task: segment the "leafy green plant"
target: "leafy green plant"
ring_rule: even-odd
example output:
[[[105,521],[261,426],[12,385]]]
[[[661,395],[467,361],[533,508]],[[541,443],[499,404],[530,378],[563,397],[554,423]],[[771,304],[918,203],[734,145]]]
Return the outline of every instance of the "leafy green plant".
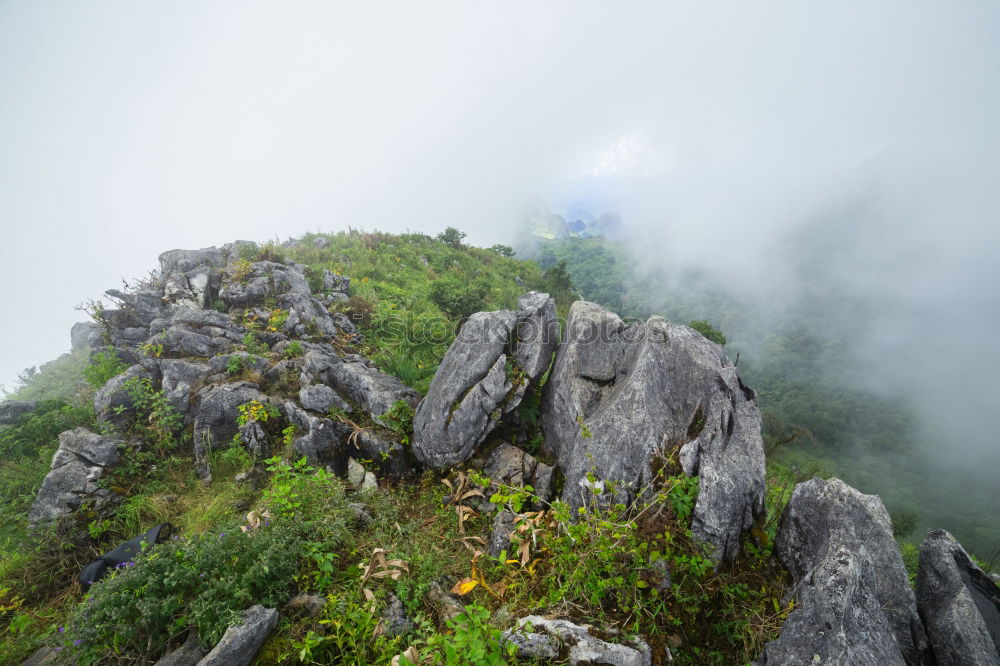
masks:
[[[379,417],[387,426],[399,435],[403,444],[409,443],[413,433],[413,424],[414,410],[406,401],[401,399],[395,402],[387,412]]]
[[[95,388],[99,388],[113,377],[125,371],[129,367],[121,361],[114,347],[109,345],[103,350],[92,353],[90,364],[83,369],[83,374],[87,381]]]
[[[206,648],[216,642],[239,611],[257,602],[272,607],[286,602],[298,567],[302,537],[291,523],[273,524],[246,531],[232,523],[216,531],[150,548],[136,560],[118,568],[109,578],[94,586],[85,600],[72,615],[64,647],[71,652],[76,663],[100,663],[108,653],[145,660],[156,659],[171,638],[186,631],[195,631]]]
[[[123,387],[137,411],[137,417],[133,424],[133,429],[162,454],[176,448],[182,438],[183,416],[175,410],[162,390],[154,390],[150,379],[145,377],[134,377],[127,380]]]
[[[241,341],[244,351],[252,355],[259,356],[263,356],[269,353],[270,349],[266,342],[260,340],[254,330],[249,330],[244,335]]]
[[[515,644],[502,645],[500,630],[492,627],[488,624],[490,613],[487,609],[473,605],[465,606],[464,612],[446,622],[452,634],[436,634],[427,639],[427,645],[421,652],[421,658],[427,658],[447,666],[504,666],[507,662],[507,657],[513,657],[517,649]]]
[[[140,349],[145,356],[153,358],[161,358],[164,352],[164,345],[161,343],[146,342],[141,345]]]
[[[336,664],[346,666],[380,666],[388,664],[403,647],[403,637],[388,637],[380,629],[380,618],[372,609],[372,605],[363,599],[359,589],[355,585],[342,593],[329,594],[322,618],[316,630],[310,629],[303,638],[292,643],[300,662],[312,664]]]
[[[286,359],[291,359],[298,358],[304,355],[305,351],[304,347],[301,341],[292,339],[284,349],[284,355]]]
[[[246,368],[245,362],[247,357],[234,354],[228,358],[226,368],[227,373],[231,375],[236,375],[242,373]]]
[[[253,423],[266,423],[279,417],[280,413],[274,405],[268,402],[262,403],[256,400],[252,400],[237,407],[238,412],[237,423],[241,428]]]
[[[275,332],[280,331],[284,326],[290,314],[288,310],[277,308],[270,313],[266,327],[268,331]]]

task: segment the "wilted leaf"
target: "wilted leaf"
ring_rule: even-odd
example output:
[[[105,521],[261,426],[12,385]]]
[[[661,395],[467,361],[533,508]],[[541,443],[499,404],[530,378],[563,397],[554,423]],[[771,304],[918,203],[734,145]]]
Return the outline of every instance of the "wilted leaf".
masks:
[[[451,589],[451,593],[460,596],[464,596],[473,590],[480,582],[471,578],[464,578],[456,583]]]

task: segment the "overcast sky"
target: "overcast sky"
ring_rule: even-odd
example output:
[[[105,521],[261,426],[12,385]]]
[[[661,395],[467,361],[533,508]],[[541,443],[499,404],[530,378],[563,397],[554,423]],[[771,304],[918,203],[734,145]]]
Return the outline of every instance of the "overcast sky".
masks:
[[[450,224],[465,230],[474,243],[510,242],[512,225],[533,197],[615,184],[616,204],[628,222],[657,235],[648,259],[707,265],[752,290],[783,289],[775,255],[793,230],[820,219],[839,224],[838,212],[865,201],[866,245],[842,266],[845,274],[898,298],[905,313],[880,331],[878,353],[919,332],[911,328],[947,317],[970,330],[924,349],[935,355],[960,342],[960,362],[937,358],[952,393],[979,358],[991,355],[1000,305],[996,296],[1000,170],[1000,3],[992,1],[662,2],[179,2],[0,0],[0,281],[5,287],[6,317],[0,333],[0,383],[12,387],[18,371],[67,351],[75,305],[154,268],[160,251],[359,227],[436,233]]]

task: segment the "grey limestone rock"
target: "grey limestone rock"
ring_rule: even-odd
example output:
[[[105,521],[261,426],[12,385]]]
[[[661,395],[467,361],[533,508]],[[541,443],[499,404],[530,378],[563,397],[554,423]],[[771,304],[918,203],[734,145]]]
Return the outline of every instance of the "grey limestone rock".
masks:
[[[228,628],[219,643],[199,662],[197,666],[246,666],[252,662],[268,636],[276,627],[278,620],[277,610],[266,608],[260,605],[255,605],[245,611],[241,622]]]
[[[509,551],[511,544],[511,534],[515,528],[515,515],[510,511],[504,510],[498,512],[494,519],[490,539],[487,545],[486,554],[494,558],[498,558],[502,552]]]
[[[17,423],[20,418],[34,410],[38,405],[38,401],[8,401],[0,403],[0,425],[13,425]]]
[[[516,487],[530,485],[540,500],[547,503],[552,497],[554,467],[541,462],[510,443],[502,442],[487,455],[482,469],[484,474],[494,482],[485,495],[490,495],[499,488],[494,484],[500,483]]]
[[[268,402],[268,397],[261,392],[256,384],[245,382],[209,386],[196,393],[195,405],[192,410],[194,450],[199,477],[205,481],[211,480],[211,475],[207,465],[207,454],[212,449],[226,448],[230,446],[234,436],[238,433],[240,428],[237,420],[239,415],[239,406],[255,400],[261,403]]]
[[[293,442],[293,450],[300,456],[305,456],[311,464],[330,467],[336,473],[342,475],[346,473],[348,461],[347,443],[352,431],[350,427],[342,423],[307,413],[288,400],[285,404],[285,412],[289,420],[297,429],[296,436]]]
[[[345,294],[349,294],[350,282],[350,277],[337,274],[325,268],[323,270],[323,288],[325,292],[335,292]]]
[[[165,301],[185,307],[196,308],[209,308],[220,287],[220,272],[226,261],[226,254],[223,250],[213,247],[200,250],[173,250],[162,253],[159,257],[160,273],[163,284],[163,297]]]
[[[323,414],[327,413],[331,407],[335,407],[349,413],[352,411],[350,405],[341,398],[334,390],[327,386],[323,385],[310,385],[301,387],[299,394],[299,401],[303,408]]]
[[[554,303],[547,294],[531,292],[521,297],[517,311],[503,310],[473,314],[465,323],[438,368],[427,395],[418,405],[414,419],[413,451],[418,460],[429,467],[444,468],[468,459],[505,414],[512,412],[519,404],[527,388],[535,384],[547,368],[553,351],[558,342]],[[508,361],[513,371],[508,372]]]
[[[29,522],[34,525],[53,520],[73,512],[85,501],[93,501],[98,509],[110,500],[110,492],[96,484],[107,468],[115,464],[119,458],[120,440],[99,435],[82,428],[62,432],[59,437],[59,447],[54,455],[49,472],[43,481],[29,513]]]
[[[191,420],[189,413],[191,405],[192,390],[211,372],[211,367],[205,364],[173,359],[163,359],[160,363],[162,378],[161,388],[170,403],[176,411]]]
[[[755,394],[740,381],[736,368],[719,347],[692,329],[654,317],[645,322],[626,324],[617,315],[595,304],[578,300],[571,308],[563,341],[546,387],[542,417],[547,455],[554,457],[565,478],[563,500],[579,507],[593,498],[586,475],[591,472],[599,478],[597,488],[613,481],[613,500],[628,504],[655,478],[651,462],[680,448],[680,458],[685,474],[699,476],[699,493],[691,526],[696,537],[714,546],[713,557],[719,562],[732,560],[738,551],[741,536],[763,511],[765,472],[759,413]]]
[[[921,545],[917,584],[917,605],[939,666],[975,665],[980,666],[1000,666],[1000,589],[975,563],[954,537],[944,530],[933,530]]]
[[[768,643],[758,663],[768,666],[819,663],[882,666],[888,664],[931,664],[927,641],[899,549],[893,539],[889,515],[877,495],[865,495],[837,479],[822,480],[817,478],[797,485],[782,516],[775,545],[776,554],[794,578],[792,594],[798,605],[788,617],[777,640]]]
[[[196,636],[193,632],[183,645],[176,649],[166,654],[156,662],[155,666],[196,666],[205,655],[205,651],[200,646]]]
[[[334,361],[323,375],[326,383],[342,396],[357,406],[381,425],[386,425],[379,417],[388,412],[397,401],[402,400],[412,407],[416,405],[420,395],[396,378],[378,371],[371,362],[360,356],[350,356]]]
[[[94,322],[78,322],[73,325],[71,329],[71,347],[72,351],[77,352],[99,348],[103,340],[103,330],[100,325]]]
[[[413,630],[414,626],[412,621],[407,615],[400,599],[390,592],[387,600],[387,604],[381,615],[381,625],[384,630],[384,634],[389,637],[401,636],[406,634]]]
[[[504,632],[503,641],[513,643],[518,646],[517,657],[527,659],[553,659],[563,654],[570,666],[588,666],[592,664],[602,664],[608,666],[651,666],[653,653],[644,641],[636,640],[627,645],[603,641],[591,635],[588,628],[562,619],[549,619],[539,616],[532,615],[521,619],[513,630]],[[545,635],[554,640],[545,640]],[[530,624],[531,632],[526,630]],[[554,650],[556,657],[551,656]]]

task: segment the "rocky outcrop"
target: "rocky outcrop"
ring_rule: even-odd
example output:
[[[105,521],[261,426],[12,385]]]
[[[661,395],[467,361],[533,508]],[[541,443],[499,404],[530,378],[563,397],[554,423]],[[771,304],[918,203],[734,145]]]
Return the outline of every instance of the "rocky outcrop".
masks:
[[[645,642],[637,640],[628,645],[606,642],[591,635],[587,627],[577,625],[566,620],[552,619],[531,615],[520,620],[514,629],[503,633],[503,641],[517,646],[516,655],[519,659],[535,659],[550,661],[564,656],[569,666],[587,666],[593,664],[602,664],[610,666],[651,666],[653,653]]]
[[[768,644],[758,664],[770,666],[821,663],[881,666],[929,663],[928,644],[900,553],[893,538],[889,515],[877,496],[863,494],[838,479],[814,479],[797,485],[781,518],[774,551],[793,577],[796,608],[787,618],[778,639]]]
[[[200,250],[173,250],[162,253],[159,257],[160,273],[163,279],[163,301],[184,307],[196,309],[210,308],[221,286],[220,270],[226,263],[227,253],[223,250],[214,247]]]
[[[59,436],[59,447],[53,457],[50,469],[41,486],[29,512],[29,521],[33,526],[50,521],[71,513],[89,500],[98,510],[107,505],[113,495],[108,490],[100,487],[97,482],[104,474],[107,469],[118,461],[121,441],[96,434],[82,428],[62,432]]]
[[[7,401],[0,404],[0,425],[13,425],[17,423],[21,417],[33,411],[38,405],[38,401]]]
[[[741,536],[763,511],[765,471],[759,412],[755,394],[739,380],[736,368],[719,347],[691,329],[654,316],[644,323],[625,324],[617,315],[596,304],[580,301],[571,306],[564,339],[546,387],[542,416],[546,453],[554,458],[565,477],[563,499],[576,507],[587,503],[592,495],[588,472],[599,478],[598,487],[612,488],[609,499],[628,504],[654,480],[653,461],[666,459],[679,448],[684,473],[699,476],[699,493],[691,527],[697,538],[714,546],[715,560],[729,561],[737,554]]]
[[[277,625],[278,615],[276,610],[256,605],[244,611],[241,622],[228,628],[219,643],[199,662],[197,666],[246,666],[251,663],[267,638]]]
[[[443,468],[468,459],[502,418],[518,406],[526,390],[537,382],[548,366],[557,341],[558,327],[555,317],[554,301],[546,294],[531,292],[520,297],[517,312],[506,310],[476,313],[467,320],[439,366],[426,397],[420,402],[414,417],[413,451],[419,461],[428,467]]]
[[[939,666],[979,665],[1000,666],[1000,588],[975,563],[954,537],[944,530],[933,530],[921,545],[917,584],[917,605]]]

